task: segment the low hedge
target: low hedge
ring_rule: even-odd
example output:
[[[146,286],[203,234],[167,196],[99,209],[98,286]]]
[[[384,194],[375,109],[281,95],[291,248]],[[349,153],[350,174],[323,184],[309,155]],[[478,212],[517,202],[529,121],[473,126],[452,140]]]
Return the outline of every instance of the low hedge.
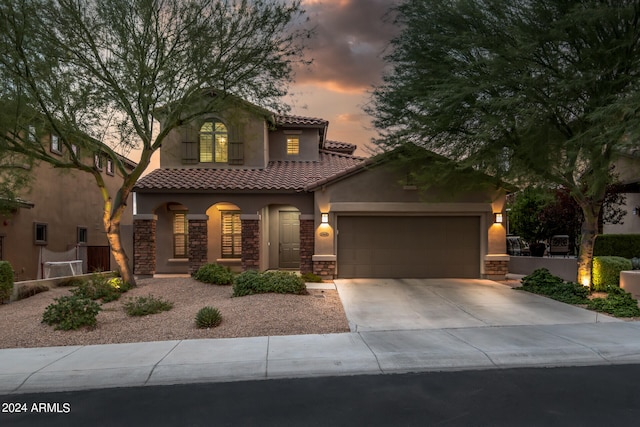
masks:
[[[254,270],[248,270],[236,276],[234,280],[233,289],[233,296],[242,296],[261,293],[276,293],[307,294],[305,283],[302,278],[293,273],[277,271],[261,273]]]
[[[199,268],[196,272],[192,274],[193,278],[201,282],[219,285],[231,285],[234,279],[234,275],[228,267],[213,263],[209,264],[206,264]]]
[[[640,234],[604,234],[602,235],[598,235],[595,240],[593,255],[594,257],[607,256],[616,256],[630,259],[636,257],[640,257]]]
[[[11,264],[7,261],[0,261],[0,303],[6,300],[9,300],[13,292],[14,282],[14,273]]]
[[[614,256],[599,256],[593,258],[592,279],[592,283],[594,291],[606,291],[608,287],[619,287],[620,272],[626,270],[632,270],[632,265],[631,260],[622,257]]]
[[[547,268],[542,268],[536,270],[528,276],[523,277],[521,281],[522,288],[515,288],[533,293],[543,295],[562,302],[570,304],[585,304],[588,300],[589,289],[574,282],[566,282],[559,277],[552,275]]]

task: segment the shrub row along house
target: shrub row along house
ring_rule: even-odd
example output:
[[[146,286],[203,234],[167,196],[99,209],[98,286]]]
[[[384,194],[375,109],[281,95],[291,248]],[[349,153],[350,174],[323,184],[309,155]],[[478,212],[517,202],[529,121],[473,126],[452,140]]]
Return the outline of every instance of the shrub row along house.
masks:
[[[406,175],[381,157],[367,160],[353,155],[356,145],[326,140],[328,122],[322,119],[274,114],[243,101],[231,99],[222,109],[173,131],[163,143],[160,153],[160,167],[138,181],[135,188],[134,237],[134,273],[138,275],[161,273],[191,273],[205,263],[217,262],[238,270],[292,269],[315,273],[326,278],[345,277],[504,277],[507,267],[504,227],[494,220],[503,209],[504,195],[500,193],[465,192],[446,198],[436,189],[426,194],[407,184]]]

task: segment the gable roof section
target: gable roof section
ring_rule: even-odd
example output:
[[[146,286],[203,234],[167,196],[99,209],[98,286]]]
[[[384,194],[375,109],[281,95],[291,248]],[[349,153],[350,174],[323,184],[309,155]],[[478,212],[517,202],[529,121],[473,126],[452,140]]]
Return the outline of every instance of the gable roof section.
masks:
[[[324,181],[334,176],[341,175],[346,171],[356,168],[366,161],[362,158],[320,150],[320,161],[270,161],[265,169],[156,169],[138,181],[134,190],[140,192],[185,191],[271,191],[300,192],[312,187],[315,182]]]

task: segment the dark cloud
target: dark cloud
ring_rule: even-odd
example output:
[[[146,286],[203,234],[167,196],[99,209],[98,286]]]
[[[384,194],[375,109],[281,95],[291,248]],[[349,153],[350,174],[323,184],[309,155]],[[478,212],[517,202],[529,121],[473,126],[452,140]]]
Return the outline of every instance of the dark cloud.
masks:
[[[308,55],[313,58],[313,64],[305,69],[298,70],[296,78],[298,83],[315,83],[338,91],[357,92],[370,88],[371,85],[379,82],[384,64],[383,57],[390,41],[398,32],[394,26],[389,11],[399,0],[309,0],[304,3],[310,23],[316,30],[309,44]]]

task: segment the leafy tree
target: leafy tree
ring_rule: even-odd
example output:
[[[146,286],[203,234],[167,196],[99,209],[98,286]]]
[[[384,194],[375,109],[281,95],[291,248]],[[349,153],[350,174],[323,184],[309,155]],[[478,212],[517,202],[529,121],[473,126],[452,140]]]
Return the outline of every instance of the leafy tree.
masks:
[[[382,84],[374,90],[369,110],[380,133],[378,143],[384,150],[411,143],[431,150],[496,177],[496,182],[507,181],[522,187],[542,183],[566,188],[583,213],[578,279],[581,284],[589,284],[593,245],[598,229],[598,220],[607,187],[613,180],[611,169],[620,153],[629,153],[637,144],[640,125],[638,118],[640,90],[640,1],[571,0],[567,1],[544,0],[509,2],[498,0],[462,0],[450,2],[435,0],[408,0],[397,7],[397,22],[404,29],[392,43],[392,49],[386,58],[391,67]],[[424,179],[438,179],[424,167]]]
[[[584,219],[582,210],[566,188],[546,189],[538,187],[528,187],[523,191],[508,196],[508,204],[511,210],[509,214],[510,224],[513,228],[514,232],[530,242],[547,239],[554,235],[565,234],[569,235],[569,245],[570,253],[575,253],[582,224]],[[622,223],[626,213],[621,207],[627,198],[621,193],[620,185],[614,184],[608,187],[601,212],[601,223],[613,224]]]
[[[2,0],[0,6],[0,99],[4,108],[0,117],[0,148],[61,168],[78,170],[92,175],[103,198],[103,222],[111,248],[124,279],[135,284],[120,238],[120,220],[131,190],[170,131],[223,105],[236,96],[275,111],[286,109],[281,100],[292,77],[293,64],[301,61],[304,40],[308,37],[299,1],[239,0]],[[101,151],[109,155],[123,183],[115,194],[109,194],[100,172],[71,151],[72,143],[85,153]],[[56,133],[69,156],[51,156],[40,139],[30,137],[30,126]],[[128,170],[120,154],[127,154],[133,149],[141,150],[140,161],[133,171]],[[164,127],[156,126],[161,113]]]
[[[24,159],[12,153],[0,153],[0,215],[6,216],[13,212],[21,203],[19,196],[29,191],[31,183],[30,177],[30,172],[32,165],[29,159]]]
[[[509,218],[510,224],[516,232],[519,235],[530,244],[534,244],[541,240],[546,239],[550,236],[550,231],[547,222],[542,219],[546,208],[553,202],[552,195],[545,189],[531,187],[527,187],[522,193],[518,193],[510,207]]]

